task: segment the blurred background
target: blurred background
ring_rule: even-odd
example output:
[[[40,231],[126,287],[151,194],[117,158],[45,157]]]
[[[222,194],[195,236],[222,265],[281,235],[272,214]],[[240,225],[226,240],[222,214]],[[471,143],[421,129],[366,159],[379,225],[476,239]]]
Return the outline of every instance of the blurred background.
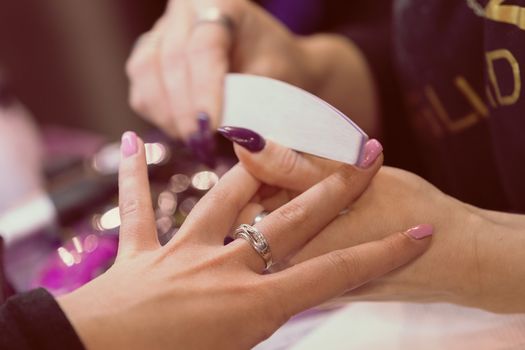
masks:
[[[101,0],[83,1],[52,0],[46,1],[28,0],[12,1],[2,0],[0,4],[0,68],[14,94],[29,107],[38,122],[83,128],[117,138],[124,129],[135,129],[140,131],[144,126],[143,122],[132,113],[127,103],[127,81],[124,71],[125,62],[137,37],[151,27],[154,22],[163,12],[165,5],[164,0],[121,0],[105,1]]]

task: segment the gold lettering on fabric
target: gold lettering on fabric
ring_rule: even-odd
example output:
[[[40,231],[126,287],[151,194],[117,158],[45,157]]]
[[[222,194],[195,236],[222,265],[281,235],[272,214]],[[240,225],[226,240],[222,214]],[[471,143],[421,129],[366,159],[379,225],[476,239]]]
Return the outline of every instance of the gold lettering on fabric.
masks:
[[[490,82],[495,92],[497,102],[503,106],[511,105],[517,102],[520,96],[521,90],[521,80],[519,63],[510,51],[505,49],[498,49],[500,50],[491,51],[486,53],[488,76]],[[512,71],[514,87],[512,93],[504,96],[502,93],[500,84],[498,80],[494,64],[497,60],[503,60],[508,63]]]
[[[429,102],[437,116],[450,132],[459,132],[470,127],[474,125],[478,122],[479,117],[476,112],[469,113],[466,115],[456,120],[451,119],[449,115],[441,101],[435,91],[431,86],[426,86],[424,89],[425,94]]]
[[[485,14],[486,18],[494,21],[499,22],[515,25],[520,29],[525,30],[525,8],[521,7],[517,5],[504,5],[505,0],[490,0],[487,4],[485,8]]]
[[[481,98],[474,90],[465,78],[461,76],[457,76],[455,80],[455,84],[469,102],[474,109],[478,112],[478,114],[484,117],[489,117],[489,112],[488,108]]]

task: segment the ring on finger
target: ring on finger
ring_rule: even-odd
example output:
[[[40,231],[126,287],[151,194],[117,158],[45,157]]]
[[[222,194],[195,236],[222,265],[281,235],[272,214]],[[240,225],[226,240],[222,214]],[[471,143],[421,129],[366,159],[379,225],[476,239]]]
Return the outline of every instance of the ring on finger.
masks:
[[[194,28],[204,24],[209,24],[209,23],[221,25],[233,36],[235,28],[235,22],[231,16],[222,12],[221,10],[216,7],[210,7],[201,12],[197,14],[197,17],[194,24]]]
[[[270,247],[268,242],[264,235],[254,227],[246,224],[241,224],[236,230],[233,236],[233,239],[243,238],[248,242],[261,257],[264,261],[265,265],[265,269],[267,270],[273,265],[272,259],[272,255]]]

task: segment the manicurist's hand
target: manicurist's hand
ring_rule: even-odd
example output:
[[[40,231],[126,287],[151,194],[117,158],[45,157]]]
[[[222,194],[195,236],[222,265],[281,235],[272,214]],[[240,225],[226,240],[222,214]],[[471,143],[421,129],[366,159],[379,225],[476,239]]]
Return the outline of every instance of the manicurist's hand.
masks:
[[[119,184],[121,222],[119,252],[114,266],[103,275],[73,293],[59,298],[59,303],[88,349],[243,349],[250,348],[270,335],[292,315],[356,288],[411,261],[423,253],[430,243],[429,239],[421,239],[412,231],[385,236],[379,240],[324,253],[276,273],[264,274],[265,260],[243,237],[224,247],[223,240],[235,230],[234,224],[261,187],[261,183],[247,172],[242,165],[237,165],[198,203],[174,238],[163,247],[158,242],[150,196],[143,142],[131,132],[123,136]],[[305,245],[336,218],[340,212],[356,199],[367,186],[380,165],[380,158],[367,171],[357,172],[351,167],[342,167],[325,179],[273,212],[254,227],[267,239],[273,261],[278,263]]]
[[[385,167],[380,170],[360,197],[349,202],[348,209],[288,260],[285,266],[290,266],[338,249],[342,249],[385,237],[389,234],[422,222],[431,224],[437,233],[428,252],[412,263],[349,293],[349,299],[368,300],[391,300],[452,302],[500,312],[525,312],[525,303],[522,296],[525,291],[523,253],[525,246],[525,216],[486,211],[463,203],[443,193],[419,176],[399,169]],[[298,153],[269,141],[265,142],[253,135],[248,140],[257,139],[259,145],[254,152],[237,138],[236,152],[244,167],[261,181],[274,186],[261,192],[257,203],[252,203],[243,215],[248,220],[263,210],[270,211],[311,188],[338,169],[341,164]],[[375,141],[371,141],[365,147],[365,155],[369,152]],[[325,205],[333,200],[327,193],[322,201]],[[365,163],[359,164],[361,168],[369,166],[365,156]],[[232,129],[226,129],[226,135],[231,134]]]
[[[130,103],[135,110],[171,135],[185,139],[197,153],[204,153],[209,147],[210,132],[218,127],[221,119],[224,81],[227,72],[236,72],[267,76],[282,80],[310,91],[333,104],[344,112],[355,117],[361,126],[371,133],[377,130],[377,106],[372,78],[363,55],[349,40],[335,35],[318,35],[306,37],[298,37],[289,31],[262,8],[250,1],[244,0],[171,0],[164,14],[149,32],[143,35],[138,41],[127,64],[127,71],[130,81]]]

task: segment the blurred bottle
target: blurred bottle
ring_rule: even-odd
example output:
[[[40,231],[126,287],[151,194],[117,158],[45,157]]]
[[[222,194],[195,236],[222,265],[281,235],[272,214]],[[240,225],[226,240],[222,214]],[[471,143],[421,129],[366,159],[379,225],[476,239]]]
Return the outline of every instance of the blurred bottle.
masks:
[[[29,197],[43,191],[42,153],[42,144],[38,129],[31,114],[11,92],[7,83],[0,74],[0,193],[0,213],[15,206]]]

